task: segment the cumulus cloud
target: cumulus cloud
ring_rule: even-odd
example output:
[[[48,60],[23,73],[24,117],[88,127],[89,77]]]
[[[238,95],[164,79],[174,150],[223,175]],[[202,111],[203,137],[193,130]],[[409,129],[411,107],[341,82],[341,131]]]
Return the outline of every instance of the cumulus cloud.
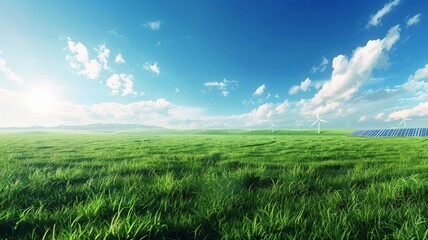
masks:
[[[136,94],[133,90],[134,78],[132,74],[126,74],[120,73],[122,74],[114,74],[110,77],[107,79],[106,84],[111,90],[111,94],[113,95],[117,95],[121,92],[122,94],[120,95],[125,96],[132,94]]]
[[[263,84],[257,88],[254,93],[254,95],[262,95],[264,93],[265,89],[265,84]]]
[[[5,59],[0,58],[0,72],[3,72],[4,76],[8,79],[15,82],[20,85],[23,85],[24,83],[24,82],[23,78],[19,76],[8,67]]]
[[[125,59],[123,58],[121,54],[117,54],[115,58],[115,63],[120,64],[122,64],[126,63]]]
[[[320,72],[324,72],[326,69],[329,62],[329,60],[325,57],[323,57],[320,64],[317,66],[313,66],[311,70],[312,73]]]
[[[314,110],[321,114],[321,111],[332,111],[336,109],[340,110],[341,103],[350,100],[368,80],[370,80],[372,72],[375,69],[383,67],[386,65],[388,59],[385,53],[390,50],[400,37],[400,28],[398,24],[389,30],[386,36],[383,39],[369,40],[365,46],[356,48],[353,52],[353,54],[349,60],[345,55],[340,55],[334,58],[332,65],[333,69],[330,80],[326,81],[312,99],[302,102],[302,111],[310,115]]]
[[[110,52],[110,51],[106,46],[104,43],[97,48],[98,56],[99,61],[103,64],[103,68],[105,69],[109,69],[108,64],[108,59]]]
[[[381,21],[383,17],[387,14],[392,11],[393,8],[400,4],[401,0],[394,0],[384,5],[384,7],[379,10],[373,15],[371,16],[367,26],[367,28],[371,26],[376,26],[381,25]]]
[[[425,66],[415,71],[415,73],[409,77],[407,82],[403,85],[404,89],[408,90],[408,91],[416,93],[417,96],[420,101],[426,99],[428,96],[428,82],[424,80],[428,80],[428,64],[425,65]]]
[[[205,86],[211,89],[212,88],[216,88],[221,91],[222,95],[226,98],[229,94],[229,89],[235,89],[237,86],[238,81],[231,81],[224,79],[224,80],[220,82],[214,81],[216,82],[205,82],[204,85]]]
[[[161,25],[161,21],[151,21],[153,22],[148,22],[144,24],[145,27],[155,31],[160,29]]]
[[[284,102],[278,105],[277,105],[275,109],[277,113],[281,114],[286,112],[286,111],[290,106],[290,104],[288,100],[285,100]]]
[[[305,79],[305,80],[300,83],[300,85],[295,85],[290,88],[289,93],[291,95],[297,94],[300,91],[305,92],[309,89],[311,82],[312,81],[308,78]]]
[[[88,51],[85,45],[80,42],[74,42],[71,38],[67,38],[67,48],[69,52],[66,56],[66,60],[68,61],[71,68],[77,71],[78,74],[83,75],[89,79],[98,79],[100,75],[101,69],[101,64],[95,59],[90,59],[89,56]]]
[[[407,26],[412,26],[418,23],[419,23],[421,14],[419,14],[421,13],[417,14],[414,16],[410,18],[406,21]]]
[[[149,62],[145,62],[145,64],[143,66],[144,69],[148,71],[150,71],[157,74],[158,76],[160,73],[160,68],[157,66],[157,62],[153,63],[155,64],[150,64]]]
[[[423,102],[412,108],[395,111],[389,114],[387,121],[398,120],[403,119],[401,118],[418,117],[424,117],[428,116],[428,102]]]

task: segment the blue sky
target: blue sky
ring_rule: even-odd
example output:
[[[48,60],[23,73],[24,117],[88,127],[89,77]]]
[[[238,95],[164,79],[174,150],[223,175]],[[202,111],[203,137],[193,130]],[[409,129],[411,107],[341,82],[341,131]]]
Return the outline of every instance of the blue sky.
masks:
[[[402,118],[410,118],[408,126],[426,126],[428,121],[428,33],[427,22],[428,2],[421,0],[400,0],[368,2],[354,1],[295,1],[263,2],[255,1],[45,1],[1,1],[0,7],[0,127],[20,126],[101,123],[137,123],[175,128],[221,128],[227,125],[237,128],[266,128],[273,122],[281,128],[294,128],[297,120],[307,127],[315,120],[317,113],[330,122],[325,128],[364,128],[397,127]]]

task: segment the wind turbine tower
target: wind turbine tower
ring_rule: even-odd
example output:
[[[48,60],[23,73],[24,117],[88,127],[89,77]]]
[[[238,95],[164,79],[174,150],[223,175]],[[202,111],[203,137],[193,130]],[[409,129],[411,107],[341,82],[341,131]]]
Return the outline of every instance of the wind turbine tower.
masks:
[[[320,123],[322,122],[327,123],[329,122],[322,119],[321,120],[318,114],[319,113],[316,113],[317,119],[310,127],[313,127],[316,123],[318,126],[318,134],[320,134]]]
[[[406,121],[408,121],[413,120],[408,118],[402,117],[402,121],[400,122],[399,126],[403,125],[403,128],[406,128]]]
[[[296,127],[299,131],[300,130],[300,126],[304,124],[299,123],[298,119],[297,121],[296,119]]]
[[[277,127],[277,125],[274,125],[272,120],[270,121],[271,123],[271,127],[273,135],[275,132],[275,127]]]

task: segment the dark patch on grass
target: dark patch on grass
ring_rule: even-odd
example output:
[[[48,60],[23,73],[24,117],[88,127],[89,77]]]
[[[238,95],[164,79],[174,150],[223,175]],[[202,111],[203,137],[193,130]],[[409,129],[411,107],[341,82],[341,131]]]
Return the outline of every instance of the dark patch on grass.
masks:
[[[347,174],[354,166],[354,164],[329,164],[327,165],[322,165],[315,168],[316,171],[318,175],[322,176],[325,175],[330,175],[334,176],[343,175]]]
[[[273,179],[267,178],[263,178],[259,176],[251,174],[249,174],[244,177],[243,182],[244,189],[250,191],[258,189],[267,188],[271,187],[274,181]]]
[[[36,148],[41,150],[42,149],[51,149],[55,147],[53,146],[36,146]]]
[[[207,166],[207,165],[212,166],[216,165],[221,159],[222,158],[222,154],[217,152],[213,153],[211,153],[211,154],[207,156],[202,158],[200,161],[202,165]]]
[[[239,161],[226,161],[228,162],[224,162],[220,165],[224,168],[230,170],[235,170],[243,168],[246,166],[247,166],[247,164]]]
[[[277,141],[270,141],[268,142],[260,143],[245,145],[240,146],[241,148],[252,147],[263,146],[272,144],[276,142]]]
[[[132,175],[145,176],[153,176],[165,173],[165,170],[159,169],[159,170],[152,168],[139,168],[137,169],[127,169],[118,171],[117,174],[124,177]]]

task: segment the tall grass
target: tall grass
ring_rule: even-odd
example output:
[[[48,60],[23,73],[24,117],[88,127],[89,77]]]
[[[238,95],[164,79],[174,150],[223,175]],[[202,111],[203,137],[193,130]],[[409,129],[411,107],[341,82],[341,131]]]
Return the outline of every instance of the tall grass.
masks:
[[[350,238],[363,239],[428,239],[428,149],[424,138],[351,138],[340,132],[322,135],[280,133],[273,135],[260,131],[255,133],[223,134],[209,134],[147,136],[140,133],[112,134],[21,133],[0,135],[0,239],[249,239],[346,239]]]

